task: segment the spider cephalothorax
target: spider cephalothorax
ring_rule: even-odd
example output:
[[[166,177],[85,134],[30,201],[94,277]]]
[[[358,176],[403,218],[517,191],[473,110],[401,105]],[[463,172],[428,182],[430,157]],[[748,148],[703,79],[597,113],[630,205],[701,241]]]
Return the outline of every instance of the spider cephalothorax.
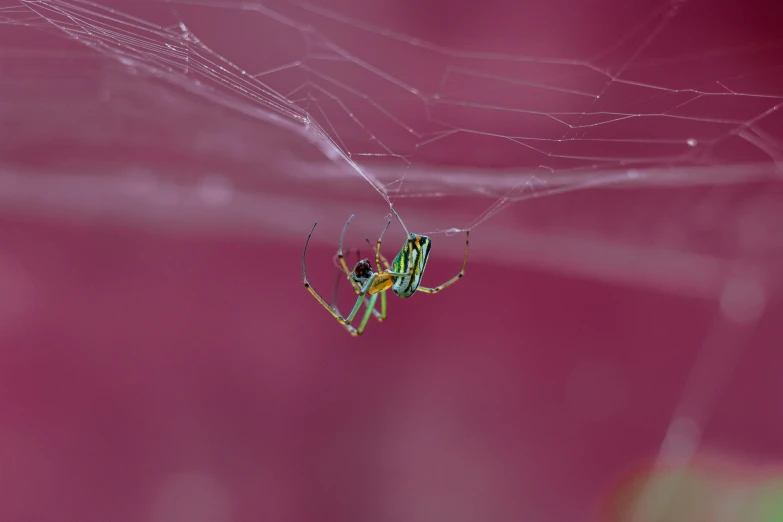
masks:
[[[369,279],[373,274],[372,267],[368,259],[358,261],[352,273],[352,280],[359,282],[363,282]]]
[[[390,264],[380,252],[383,235],[392,221],[388,221],[375,246],[375,262],[378,272],[373,271],[371,262],[367,259],[359,260],[351,272],[345,261],[343,253],[343,242],[346,230],[354,216],[352,214],[343,228],[336,258],[342,271],[351,283],[357,299],[350,313],[344,317],[337,309],[336,305],[329,305],[312,287],[307,278],[305,266],[305,257],[308,244],[317,223],[314,224],[306,241],[302,256],[302,270],[304,286],[321,305],[353,335],[361,335],[370,317],[374,316],[380,321],[386,320],[386,291],[390,290],[399,297],[407,298],[418,292],[434,294],[451,285],[463,276],[467,262],[469,231],[466,231],[465,251],[461,270],[456,276],[436,287],[424,287],[419,284],[427,262],[431,247],[431,239],[423,235],[409,234],[400,251]],[[354,328],[351,324],[363,303],[367,306],[358,328]],[[375,308],[376,299],[380,296],[380,314]]]

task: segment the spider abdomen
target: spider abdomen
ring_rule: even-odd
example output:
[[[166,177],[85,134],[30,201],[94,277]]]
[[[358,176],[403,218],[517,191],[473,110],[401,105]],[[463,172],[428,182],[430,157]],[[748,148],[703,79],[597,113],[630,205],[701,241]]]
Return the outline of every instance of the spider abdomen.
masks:
[[[410,274],[410,276],[400,277],[396,277],[391,290],[400,297],[407,298],[414,294],[420,285],[421,279],[425,269],[431,247],[431,241],[427,236],[411,234],[393,261],[391,267],[393,272],[399,273]]]

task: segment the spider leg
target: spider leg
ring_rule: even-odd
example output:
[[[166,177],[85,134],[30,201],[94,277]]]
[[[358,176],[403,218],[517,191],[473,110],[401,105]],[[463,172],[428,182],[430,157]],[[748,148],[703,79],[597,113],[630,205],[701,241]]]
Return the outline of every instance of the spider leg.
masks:
[[[350,334],[357,336],[362,334],[366,326],[369,319],[373,312],[378,313],[375,309],[375,303],[378,297],[378,294],[373,294],[369,299],[365,313],[359,326],[355,331]],[[382,303],[385,303],[386,292],[382,292],[381,295]],[[385,315],[382,319],[378,319],[381,320],[385,319]],[[385,309],[385,305],[383,308]]]
[[[351,271],[346,263],[342,248],[345,231],[348,225],[353,218],[353,214],[344,227],[339,246],[335,259],[339,267],[347,278],[353,289],[356,295],[361,294],[362,286],[351,278]],[[338,274],[335,284],[332,297],[332,306],[334,310],[339,312],[337,304],[337,292],[339,283],[344,274]],[[372,306],[372,313],[378,321],[382,321],[386,319],[385,314],[381,314]],[[353,250],[357,252],[357,262],[361,259],[359,249],[350,249],[346,250],[345,254],[349,254]],[[381,298],[382,307],[385,311],[385,296]],[[365,304],[370,307],[370,300],[365,296]]]
[[[355,293],[359,293],[361,286],[350,278],[351,272],[345,261],[343,251],[343,245],[345,233],[354,216],[353,213],[347,221],[341,234],[338,250],[336,255],[339,265],[349,280],[354,289]],[[350,249],[346,252],[350,254]],[[359,253],[358,248],[357,251],[357,256]]]
[[[368,279],[363,286],[353,308],[347,317],[343,317],[339,312],[331,307],[314,289],[310,284],[306,275],[305,258],[308,245],[313,232],[318,222],[316,222],[308,235],[303,252],[302,261],[303,282],[305,287],[316,300],[339,322],[344,325],[351,335],[361,335],[368,320],[374,309],[374,305],[377,298],[377,294],[373,294],[369,301],[367,309],[358,329],[350,325],[365,300],[365,296],[370,288],[376,276],[376,273]]]
[[[391,221],[389,220],[385,228],[382,232],[376,244],[376,265],[380,273],[381,261],[382,258],[386,266],[385,273],[392,276],[397,277],[409,277],[412,275],[413,269],[406,273],[400,272],[395,272],[391,270],[389,265],[385,258],[381,253],[380,250],[383,236],[390,225]],[[408,241],[411,242],[410,238]]]
[[[388,261],[382,253],[380,253],[379,249],[376,249],[376,265],[379,272],[383,269],[389,270],[390,266]],[[372,249],[372,245],[368,237],[366,240]],[[378,262],[378,257],[383,264],[383,268]]]
[[[360,253],[360,249],[356,248],[348,248],[342,256],[340,252],[335,253],[333,257],[333,263],[337,269],[347,274],[345,275],[350,275],[350,271],[347,264],[344,259],[347,256],[352,252],[356,252],[357,256],[357,263],[361,258]]]
[[[469,237],[469,231],[466,231],[466,241],[465,250],[462,268],[458,274],[446,282],[436,287],[432,288],[427,287],[419,286],[417,290],[425,293],[432,294],[437,293],[454,283],[458,280],[464,276],[466,266],[468,257]]]
[[[381,258],[383,257],[380,251],[383,236],[390,225],[391,221],[392,220],[388,220],[386,226],[380,235],[377,241],[376,246],[376,265],[380,273],[381,270]],[[384,257],[386,271],[390,268],[388,263]],[[369,244],[369,238],[368,241]]]
[[[339,283],[345,275],[339,273],[336,280],[332,298],[332,308],[339,313],[339,309],[337,305],[337,292]],[[384,321],[386,318],[385,314],[380,313],[372,306],[372,315],[379,321]],[[357,295],[361,294],[361,286],[357,290],[358,283],[349,279]],[[381,297],[382,310],[385,310],[386,297],[385,299],[385,293]],[[368,298],[365,294],[364,299],[365,303],[369,308],[372,298]]]

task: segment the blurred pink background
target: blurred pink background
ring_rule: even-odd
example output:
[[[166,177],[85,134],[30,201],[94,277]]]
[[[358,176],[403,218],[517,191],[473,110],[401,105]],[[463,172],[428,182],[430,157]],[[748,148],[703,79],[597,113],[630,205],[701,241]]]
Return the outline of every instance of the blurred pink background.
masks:
[[[760,2],[744,4],[627,2],[370,2],[342,1],[313,5],[291,2],[259,4],[6,2],[0,13],[0,521],[415,521],[778,520],[783,451],[781,243],[783,130],[779,6]],[[434,287],[459,271],[463,234],[442,231],[473,226],[466,277],[441,294],[389,299],[389,318],[353,339],[302,289],[300,259],[308,229],[319,220],[308,254],[308,278],[328,300],[337,274],[332,261],[344,221],[355,212],[346,246],[364,248],[383,228],[389,204],[346,161],[326,157],[329,141],[297,124],[295,107],[309,112],[328,136],[388,193],[410,230],[433,233],[433,250],[423,284]],[[696,496],[684,486],[665,491],[647,511],[633,481],[684,468],[710,478]],[[250,90],[227,64],[252,74],[295,62],[288,76],[262,75]],[[443,120],[465,132],[420,147]],[[395,222],[384,240],[384,253],[391,259],[404,238]],[[482,221],[482,212],[509,193],[514,198]],[[492,82],[500,74],[516,75],[513,89]],[[404,85],[441,96],[423,102]],[[511,65],[499,55],[526,56],[526,65]],[[352,297],[344,281],[339,304],[346,310]],[[181,22],[190,33],[160,37]],[[453,81],[454,71],[471,69],[473,75]],[[394,40],[382,27],[411,37]],[[622,113],[618,125],[597,125]]]

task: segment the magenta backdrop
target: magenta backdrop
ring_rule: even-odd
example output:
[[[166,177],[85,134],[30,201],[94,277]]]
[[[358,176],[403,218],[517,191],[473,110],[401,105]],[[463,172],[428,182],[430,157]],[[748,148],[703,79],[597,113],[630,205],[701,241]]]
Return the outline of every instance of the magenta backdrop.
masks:
[[[171,87],[182,115],[155,93],[156,83],[117,71],[110,59],[17,12],[21,24],[0,24],[6,68],[0,125],[0,521],[354,521],[423,522],[632,520],[612,511],[613,495],[631,474],[650,463],[698,466],[702,459],[732,462],[731,479],[750,489],[783,459],[781,247],[779,232],[783,203],[776,149],[764,157],[773,175],[735,184],[583,191],[516,203],[474,229],[466,278],[437,296],[390,297],[388,321],[371,321],[363,338],[351,338],[301,287],[300,252],[312,221],[321,221],[307,255],[311,281],[327,299],[336,280],[331,260],[344,219],[357,211],[350,247],[381,231],[387,207],[364,180],[282,174],[284,161],[266,156],[281,148],[296,156],[305,144],[271,142],[264,124]],[[589,56],[612,45],[662,5],[654,2],[504,2],[364,3],[341,0],[328,9],[455,48],[545,56]],[[735,36],[725,47],[755,46],[758,68],[780,67],[780,6],[697,2],[683,5],[676,32],[657,40],[664,57],[703,52],[703,75],[713,81],[733,76],[716,69],[742,56],[712,61],[698,44],[714,34]],[[234,62],[252,59],[260,44],[248,41],[254,19],[237,10],[211,11],[193,5],[115,2],[110,5],[144,19],[167,21],[173,6],[195,34]],[[167,195],[145,185],[150,175],[185,183],[208,171],[220,172],[238,195],[253,194],[257,203],[231,203],[218,210],[172,202],[148,204],[125,194]],[[397,206],[411,227],[465,226],[493,201],[471,194],[456,200],[436,197],[403,201]],[[457,273],[462,237],[437,234],[425,283],[433,286]],[[498,154],[489,160],[477,149],[447,144],[431,164],[507,167],[517,160]],[[225,137],[240,150],[203,158],[192,142],[199,133]],[[132,185],[101,185],[101,172],[140,162],[148,165]],[[758,161],[729,140],[715,167]],[[16,51],[40,52],[27,81]],[[694,207],[707,201],[710,230],[697,228]],[[783,86],[776,83],[762,106],[777,109]],[[393,227],[384,248],[390,258],[403,236]],[[780,117],[767,127],[771,143],[782,143]],[[668,520],[709,520],[673,507]],[[62,49],[84,51],[80,59],[58,59]],[[513,136],[513,124],[497,120],[495,128]],[[345,134],[348,149],[368,139]],[[711,108],[719,118],[748,118]],[[677,124],[649,123],[677,134]],[[102,99],[94,79],[113,94]],[[641,31],[636,50],[654,30]],[[270,46],[284,39],[260,34]],[[670,70],[668,80],[693,71]]]

